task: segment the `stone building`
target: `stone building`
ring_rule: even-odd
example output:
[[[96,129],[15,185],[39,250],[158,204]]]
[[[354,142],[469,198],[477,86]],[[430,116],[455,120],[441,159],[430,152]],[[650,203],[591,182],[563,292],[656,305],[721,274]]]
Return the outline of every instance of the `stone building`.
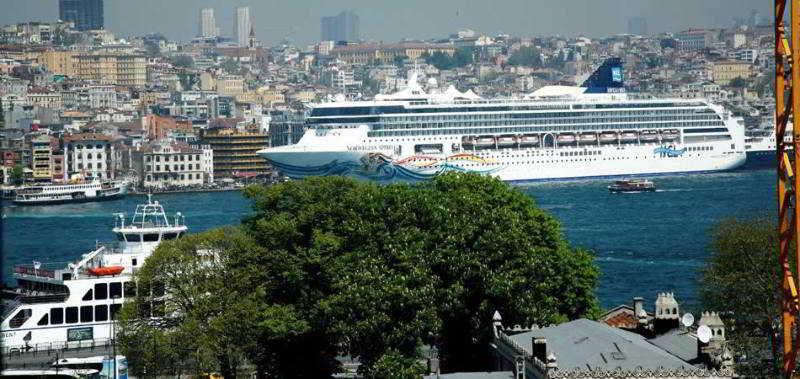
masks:
[[[269,147],[269,135],[260,131],[256,128],[252,127],[244,129],[232,128],[213,128],[205,132],[202,138],[203,143],[210,145],[214,153],[214,178],[247,176],[271,174],[272,170],[266,160],[256,154],[259,150]]]
[[[138,173],[139,187],[143,189],[163,189],[173,187],[194,187],[213,182],[213,176],[207,174],[213,171],[213,154],[209,147],[194,147],[185,143],[175,142],[167,140],[158,140],[144,146],[133,154],[134,170]]]
[[[731,60],[714,62],[712,66],[712,72],[713,80],[716,84],[723,85],[728,85],[733,80],[737,78],[748,79],[752,74],[752,66],[747,62]]]
[[[116,173],[113,169],[114,166],[113,161],[115,155],[111,137],[107,135],[96,133],[80,133],[78,134],[68,135],[64,137],[64,146],[66,163],[64,173],[64,179],[70,179],[70,177],[77,174],[87,177],[102,179],[116,179]]]

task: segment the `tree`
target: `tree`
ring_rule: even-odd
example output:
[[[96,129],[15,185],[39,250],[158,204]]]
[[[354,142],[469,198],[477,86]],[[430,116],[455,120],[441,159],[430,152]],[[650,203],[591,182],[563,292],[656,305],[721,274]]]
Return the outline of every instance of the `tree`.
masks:
[[[192,68],[194,64],[194,62],[191,56],[185,55],[180,55],[173,57],[171,60],[172,65],[176,67],[183,68]]]
[[[738,219],[732,218],[719,223],[713,228],[711,249],[713,253],[702,273],[700,295],[705,309],[724,311],[728,331],[727,336],[736,353],[748,357],[743,361],[737,362],[737,374],[749,376],[779,376],[778,367],[781,361],[780,340],[781,331],[780,320],[781,311],[780,306],[782,275],[777,261],[778,253],[778,238],[776,225],[773,221],[764,217]]]
[[[508,64],[512,66],[533,66],[531,67],[541,66],[542,62],[539,50],[535,47],[531,46],[523,46],[517,50],[510,56],[508,60]]]
[[[4,127],[5,126],[4,107],[2,100],[2,98],[0,98],[0,127]]]
[[[311,178],[269,186],[248,187],[246,195],[253,200],[253,213],[245,218],[239,228],[204,233],[161,245],[136,276],[140,294],[134,305],[126,305],[125,344],[131,362],[146,362],[147,353],[141,350],[150,336],[172,356],[178,353],[169,344],[191,335],[192,340],[181,345],[206,372],[216,369],[230,373],[244,359],[255,366],[259,377],[327,377],[339,370],[338,354],[348,354],[359,359],[361,374],[378,378],[395,371],[400,378],[419,375],[420,346],[429,345],[440,349],[444,370],[455,371],[491,368],[488,349],[493,311],[500,311],[507,323],[543,324],[596,315],[597,303],[594,292],[599,273],[589,253],[570,247],[561,234],[557,220],[537,207],[529,196],[493,178],[467,174],[446,174],[420,184],[381,185],[340,177]],[[158,307],[141,294],[158,293],[157,288],[168,288],[172,299],[161,313],[171,315],[154,328],[147,314]]]
[[[729,86],[730,86],[734,88],[746,88],[748,84],[747,80],[741,77],[737,77],[735,78],[729,82]]]
[[[18,185],[22,183],[24,179],[24,168],[23,166],[18,164],[13,167],[10,173],[10,177],[11,181],[14,185]]]
[[[465,66],[473,62],[473,51],[469,48],[458,48],[452,56],[444,52],[438,51],[431,54],[426,53],[421,56],[428,63],[441,70],[446,70]]]

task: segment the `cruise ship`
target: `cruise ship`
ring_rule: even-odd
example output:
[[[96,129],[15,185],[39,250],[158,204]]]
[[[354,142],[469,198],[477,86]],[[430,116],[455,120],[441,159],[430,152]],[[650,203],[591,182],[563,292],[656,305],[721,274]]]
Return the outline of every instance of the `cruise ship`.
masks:
[[[184,224],[182,215],[178,213],[171,217],[167,216],[162,205],[148,197],[147,203],[138,205],[132,218],[127,223],[123,214],[117,215],[113,232],[119,241],[114,245],[100,245],[94,250],[61,268],[50,268],[38,262],[13,268],[13,276],[19,285],[16,289],[3,291],[2,323],[1,327],[3,354],[35,350],[39,351],[46,350],[103,345],[115,338],[113,326],[115,315],[125,301],[135,295],[135,287],[131,277],[144,263],[161,241],[177,239],[186,233],[188,229]]]
[[[776,145],[774,120],[772,124],[763,124],[756,128],[746,130],[745,135],[745,147],[747,155],[747,167],[752,168],[757,168],[774,166],[776,161]],[[791,121],[787,126],[784,136],[784,143],[790,144],[786,146],[791,150],[793,138],[793,124]]]
[[[666,99],[630,99],[624,91],[622,61],[616,57],[605,61],[580,87],[548,86],[520,98],[483,99],[471,91],[461,92],[452,87],[442,91],[428,93],[419,85],[415,73],[410,75],[408,87],[395,94],[377,96],[371,101],[339,101],[314,105],[306,118],[306,131],[297,144],[264,149],[258,153],[291,179],[313,175],[347,175],[382,181],[408,181],[423,180],[447,171],[472,172],[494,176],[506,181],[519,182],[606,177],[620,177],[729,170],[743,164],[745,159],[743,119],[734,117],[722,107],[704,100]]]
[[[28,186],[20,187],[15,190],[15,195],[13,203],[19,205],[37,205],[52,204],[75,203],[116,199],[127,194],[128,184],[126,181],[107,181],[94,180],[86,182],[63,184],[56,184],[37,186]]]

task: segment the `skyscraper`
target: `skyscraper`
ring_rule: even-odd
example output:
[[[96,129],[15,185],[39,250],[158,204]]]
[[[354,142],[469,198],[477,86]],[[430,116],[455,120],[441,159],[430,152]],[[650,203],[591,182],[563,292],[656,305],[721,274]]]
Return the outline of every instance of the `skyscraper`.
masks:
[[[250,7],[240,7],[236,9],[236,23],[235,32],[237,44],[241,47],[248,47],[249,36],[251,29],[251,24]]]
[[[218,37],[218,31],[216,26],[216,22],[213,8],[204,8],[200,10],[199,31],[199,36],[209,38]]]
[[[81,31],[103,29],[104,25],[104,13],[103,0],[59,0],[59,18],[63,21],[74,22],[76,29]]]
[[[352,11],[344,11],[335,16],[321,18],[321,39],[324,41],[346,41],[351,42],[360,40],[359,31],[359,17]]]

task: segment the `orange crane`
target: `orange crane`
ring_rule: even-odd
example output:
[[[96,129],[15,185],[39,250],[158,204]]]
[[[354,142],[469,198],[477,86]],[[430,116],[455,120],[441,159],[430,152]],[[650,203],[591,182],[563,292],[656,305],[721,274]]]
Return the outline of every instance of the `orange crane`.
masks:
[[[776,146],[779,211],[779,258],[782,270],[782,298],[783,356],[782,373],[784,378],[791,378],[794,372],[800,340],[800,336],[796,336],[798,311],[800,311],[800,300],[798,296],[798,283],[791,269],[790,259],[795,259],[796,267],[800,267],[800,214],[797,207],[797,191],[800,187],[800,175],[797,175],[797,164],[800,160],[800,127],[793,128],[794,160],[790,159],[788,145],[784,140],[784,136],[790,116],[796,121],[800,120],[800,0],[775,0],[775,63],[776,69],[775,96],[776,118]],[[788,20],[791,33],[791,44],[787,38],[786,27],[787,4],[791,13]]]

